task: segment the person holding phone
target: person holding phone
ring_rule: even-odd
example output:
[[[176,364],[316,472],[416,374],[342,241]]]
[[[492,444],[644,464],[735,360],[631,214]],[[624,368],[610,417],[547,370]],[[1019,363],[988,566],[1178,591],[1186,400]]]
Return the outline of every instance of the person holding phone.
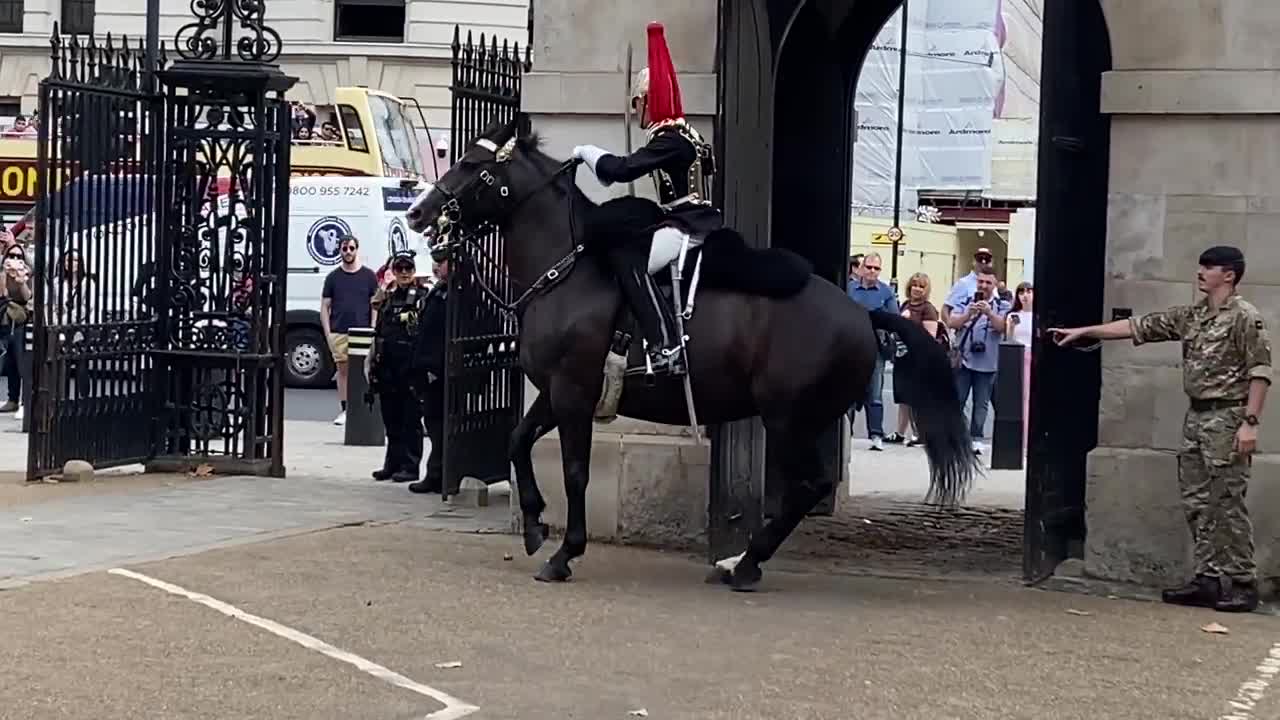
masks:
[[[8,400],[0,408],[0,413],[16,412],[20,409],[22,376],[20,363],[23,350],[25,326],[29,318],[29,305],[33,295],[25,249],[6,232],[6,237],[0,239],[5,245],[3,265],[3,280],[0,284],[0,306],[4,307],[0,315],[0,345],[4,350],[3,359],[0,363],[0,371],[7,379]]]
[[[984,427],[998,367],[998,348],[1001,338],[1007,331],[1006,318],[1011,306],[996,294],[997,278],[989,271],[980,268],[976,273],[976,289],[972,297],[960,301],[947,318],[948,325],[956,331],[955,350],[959,353],[960,363],[955,369],[956,388],[962,405],[972,397],[970,429],[975,454],[983,454]]]

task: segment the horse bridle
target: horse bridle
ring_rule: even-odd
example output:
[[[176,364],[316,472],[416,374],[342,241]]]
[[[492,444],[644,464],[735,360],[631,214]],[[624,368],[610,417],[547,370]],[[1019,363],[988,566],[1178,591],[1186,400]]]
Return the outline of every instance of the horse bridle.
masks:
[[[509,198],[511,194],[508,181],[485,168],[455,192],[438,183],[434,189],[446,198],[436,223],[435,236],[445,238],[444,246],[453,252],[455,234],[458,241],[457,250],[462,253],[469,251],[496,265],[495,260],[472,236],[483,234],[484,229],[493,229],[497,222],[514,212],[531,198],[557,182],[561,176],[576,169],[581,160],[572,158],[514,202],[498,202],[499,208],[494,217],[482,221],[473,227],[464,223],[462,199],[472,201],[480,199],[485,192],[497,185],[500,198]],[[477,272],[474,277],[481,289],[502,311],[520,318],[527,304],[537,295],[549,289],[563,280],[585,247],[577,243],[570,252],[546,271],[515,300],[509,303],[489,286]],[[473,144],[492,153],[498,166],[509,163],[515,149],[516,137],[513,133],[512,138],[501,147],[487,138],[480,138]],[[568,192],[567,207],[571,238],[576,238],[573,209],[573,193]],[[504,270],[508,281],[512,281],[510,273]]]

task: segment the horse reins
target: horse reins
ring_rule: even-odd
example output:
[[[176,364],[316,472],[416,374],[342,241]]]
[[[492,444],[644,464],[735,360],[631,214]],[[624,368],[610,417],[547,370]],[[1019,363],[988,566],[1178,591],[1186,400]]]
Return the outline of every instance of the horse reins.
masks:
[[[447,199],[441,215],[447,220],[443,234],[447,235],[451,245],[455,231],[461,245],[495,266],[500,265],[473,236],[483,234],[486,229],[497,230],[492,220],[485,221],[472,228],[464,223],[459,198],[468,194],[478,198],[483,187],[492,187],[499,179],[486,168],[456,192],[440,185],[434,186]],[[480,273],[473,273],[473,277],[480,288],[501,311],[519,318],[533,297],[552,287],[563,279],[584,250],[584,245],[576,244],[568,254],[550,267],[517,298],[509,303],[486,283]],[[574,158],[561,164],[559,168],[514,202],[501,208],[501,217],[509,216],[535,195],[552,186],[565,174],[576,169],[581,160]],[[502,154],[511,152],[507,147],[499,148],[492,141],[482,138],[475,143],[494,153],[499,163],[506,162]],[[573,195],[571,190],[567,198],[568,218],[571,238],[577,238],[573,208]],[[511,193],[506,185],[500,185],[499,193],[505,199]],[[515,282],[506,271],[508,281]]]

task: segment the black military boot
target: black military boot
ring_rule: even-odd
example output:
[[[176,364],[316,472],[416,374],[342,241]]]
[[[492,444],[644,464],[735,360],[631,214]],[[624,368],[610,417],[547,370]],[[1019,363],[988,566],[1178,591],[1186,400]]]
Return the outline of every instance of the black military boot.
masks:
[[[1192,581],[1178,588],[1167,589],[1162,592],[1162,599],[1164,603],[1198,607],[1214,607],[1218,601],[1221,593],[1221,582],[1219,578],[1198,574]]]
[[[1257,609],[1259,602],[1259,592],[1255,582],[1243,581],[1237,581],[1233,579],[1228,579],[1229,588],[1221,594],[1218,600],[1213,606],[1215,610],[1223,612],[1235,612],[1239,613],[1252,612]]]
[[[371,473],[372,478],[376,481],[385,481],[391,478],[393,474],[393,472],[384,468],[376,470]]]
[[[409,483],[417,481],[417,474],[406,470],[400,470],[391,475],[390,480],[394,483]]]
[[[440,494],[442,491],[442,478],[436,478],[428,477],[423,480],[411,483],[407,488],[412,492],[418,494]]]

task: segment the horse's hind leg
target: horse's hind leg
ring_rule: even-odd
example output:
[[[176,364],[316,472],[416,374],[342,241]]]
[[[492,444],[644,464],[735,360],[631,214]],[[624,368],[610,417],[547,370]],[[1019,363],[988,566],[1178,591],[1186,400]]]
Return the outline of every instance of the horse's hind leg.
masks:
[[[831,489],[831,484],[824,474],[816,434],[791,432],[782,434],[782,442],[770,443],[770,452],[782,452],[781,468],[786,475],[780,512],[751,537],[746,551],[739,556],[718,561],[713,571],[719,579],[739,591],[753,591],[762,577],[761,564],[771,559],[777,550],[803,519]]]
[[[543,545],[549,530],[540,518],[546,504],[538,487],[533,467],[532,450],[536,441],[555,427],[555,421],[548,393],[540,392],[521,421],[513,431],[510,440],[508,456],[514,467],[516,483],[522,515],[525,548],[528,555],[533,555]]]

